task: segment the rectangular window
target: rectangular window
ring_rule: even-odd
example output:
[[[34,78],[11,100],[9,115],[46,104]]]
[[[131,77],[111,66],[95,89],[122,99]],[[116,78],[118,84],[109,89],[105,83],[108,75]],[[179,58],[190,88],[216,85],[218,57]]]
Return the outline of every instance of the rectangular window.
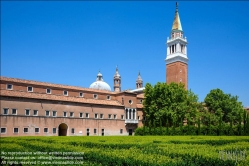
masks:
[[[89,113],[86,113],[86,118],[89,118]]]
[[[74,113],[72,112],[70,112],[70,117],[74,117]]]
[[[50,116],[50,111],[46,110],[45,113],[46,116]]]
[[[18,128],[14,128],[14,133],[18,133],[18,131],[19,133]]]
[[[35,133],[39,133],[39,128],[35,128]]]
[[[108,119],[111,119],[111,114],[108,114]]]
[[[99,97],[97,96],[99,95],[95,94],[93,95],[94,99],[97,99]]]
[[[29,92],[33,92],[33,87],[29,86],[27,88],[28,93]]]
[[[29,116],[30,114],[30,110],[28,109],[25,110],[25,115]]]
[[[24,128],[24,133],[28,133],[28,128]]]
[[[12,109],[12,114],[15,115],[17,115],[17,109],[12,108],[14,109]]]
[[[9,109],[8,108],[4,108],[3,110],[3,114],[6,115],[8,115],[8,111]]]
[[[79,116],[81,118],[83,118],[83,113],[80,113]]]
[[[120,129],[120,134],[124,133],[123,132],[123,129]]]
[[[53,128],[53,134],[56,134],[56,128]]]
[[[124,115],[121,115],[121,119],[124,119]]]
[[[79,97],[83,97],[83,93],[81,92],[79,92]]]
[[[64,90],[66,91],[63,91],[64,96],[68,96],[68,91]]]
[[[137,119],[140,120],[140,116],[139,115]]]
[[[38,116],[38,110],[33,110],[33,116]]]
[[[116,113],[114,116],[114,119],[116,119]]]
[[[108,100],[112,99],[111,98],[108,94],[107,99]]]
[[[67,112],[63,112],[63,117],[67,117]]]
[[[96,112],[95,117],[96,120],[98,118],[98,114]]]
[[[73,129],[72,127],[71,132],[73,135],[75,131],[74,132],[74,128]]]
[[[1,134],[6,133],[6,128],[1,128],[1,133],[3,133]]]
[[[103,114],[100,114],[100,118],[103,119]]]
[[[97,129],[94,129],[94,134],[98,133],[97,132]]]
[[[52,116],[55,117],[57,116],[57,111],[52,111]]]
[[[51,89],[46,89],[46,93],[49,94],[51,94]]]
[[[91,135],[90,134],[90,129],[88,127],[87,132],[87,136]]]
[[[48,133],[48,128],[44,128],[44,133]]]
[[[13,88],[12,84],[7,84],[7,90],[12,90]]]
[[[102,136],[104,136],[104,129],[102,129]]]

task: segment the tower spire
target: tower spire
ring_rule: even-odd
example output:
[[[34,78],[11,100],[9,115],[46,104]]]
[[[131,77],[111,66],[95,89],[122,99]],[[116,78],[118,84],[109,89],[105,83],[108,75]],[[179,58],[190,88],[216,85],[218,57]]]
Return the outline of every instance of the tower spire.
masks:
[[[178,11],[178,4],[176,1],[176,7],[174,19],[172,28],[171,33],[171,38],[167,40],[167,55],[165,60],[166,62],[166,82],[168,83],[172,82],[179,83],[181,82],[184,83],[186,90],[188,86],[188,66],[187,47],[187,43],[186,36],[184,39],[183,35],[183,31],[182,28]]]
[[[114,91],[119,92],[121,91],[121,77],[118,71],[118,66],[116,66],[116,71],[114,75]]]
[[[182,28],[180,19],[178,11],[178,2],[176,2],[176,9],[173,23],[172,27],[172,31],[177,30],[182,31]]]
[[[137,90],[138,88],[142,88],[143,86],[143,81],[140,74],[140,72],[139,70],[138,76],[136,82],[136,86]]]

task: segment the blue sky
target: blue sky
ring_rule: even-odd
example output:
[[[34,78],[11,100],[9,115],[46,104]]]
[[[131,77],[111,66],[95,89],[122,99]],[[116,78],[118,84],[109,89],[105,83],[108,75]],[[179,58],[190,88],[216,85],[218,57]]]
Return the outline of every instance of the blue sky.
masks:
[[[1,1],[1,74],[2,76],[84,87],[86,87],[95,81],[99,69],[103,75],[104,80],[113,88],[113,78],[117,64],[122,78],[122,90],[129,89],[135,89],[135,83],[139,70],[144,82],[144,86],[147,82],[154,85],[158,82],[165,82],[166,78],[165,64],[166,52],[166,40],[170,33],[175,11],[175,1],[139,1],[135,2],[127,1],[122,2],[114,1],[98,2],[76,1],[72,2],[64,1],[46,1],[34,2],[30,1],[18,2],[11,2]],[[249,23],[249,2],[234,2],[230,1],[224,2],[193,2],[179,1],[179,13],[183,29],[188,41],[189,74],[188,79],[189,87],[199,98],[202,102],[211,89],[220,88],[226,93],[237,95],[244,106],[249,106],[249,35],[248,31]]]

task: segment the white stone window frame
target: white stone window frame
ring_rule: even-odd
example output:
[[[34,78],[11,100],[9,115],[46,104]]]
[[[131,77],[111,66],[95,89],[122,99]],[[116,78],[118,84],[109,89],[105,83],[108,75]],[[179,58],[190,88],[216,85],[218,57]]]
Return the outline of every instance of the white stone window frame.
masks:
[[[19,132],[19,128],[18,127],[14,127],[13,129],[13,133],[16,134],[20,133]],[[17,132],[15,132],[15,129],[17,129]]]
[[[84,97],[84,93],[83,92],[79,92],[79,97]]]
[[[53,110],[52,113],[52,117],[57,117],[57,111]],[[54,114],[55,112],[55,116]]]
[[[64,96],[68,96],[68,91],[67,90],[63,90],[63,94]],[[66,94],[65,95],[65,93],[66,93]]]
[[[25,116],[30,116],[30,110],[31,109],[27,108],[25,110]],[[28,115],[27,113],[28,110]]]
[[[100,114],[100,119],[104,119],[104,114]],[[102,116],[102,117],[101,118],[101,116]]]
[[[70,112],[69,115],[70,117],[74,117],[74,112]]]
[[[9,108],[3,108],[3,115],[8,115],[9,113]],[[5,110],[7,110],[7,113],[5,113]]]
[[[130,105],[134,103],[133,102],[130,98],[130,100],[128,100],[128,102]]]
[[[113,119],[117,119],[117,114],[114,114],[113,117]]]
[[[43,132],[45,133],[49,133],[49,128],[48,127],[44,127]],[[47,132],[44,130],[47,129]]]
[[[108,100],[111,100],[111,96],[109,95],[108,94],[106,99]]]
[[[65,111],[63,111],[63,117],[67,117],[67,112]]]
[[[35,129],[35,133],[40,133],[40,128],[36,127]],[[38,129],[38,132],[36,132],[36,129]]]
[[[112,119],[112,115],[111,117],[112,114],[108,114],[108,119]]]
[[[96,99],[98,99],[98,95],[97,94],[93,94],[93,98]]]
[[[13,84],[6,84],[6,89],[9,90],[13,90]],[[7,87],[10,86],[11,86],[11,88]]]
[[[98,113],[95,113],[94,116],[95,119],[98,119]]]
[[[6,134],[7,132],[7,127],[1,127],[0,130],[1,134]],[[2,129],[5,129],[5,132],[2,132]]]
[[[85,113],[81,112],[79,114],[79,118],[83,118],[84,114]],[[82,117],[81,115],[82,113]]]
[[[28,127],[24,127],[23,129],[23,133],[25,133],[25,134],[28,133],[29,133],[29,128]],[[26,133],[25,131],[25,129],[27,129]]]
[[[90,117],[89,113],[84,113],[86,114],[86,118],[89,118]]]
[[[17,115],[17,110],[16,108],[12,108],[11,110],[11,114],[14,115]],[[13,110],[16,110],[16,113],[14,114],[13,114]]]
[[[52,89],[48,88],[46,90],[46,94],[52,94]],[[48,92],[49,89],[50,92]]]
[[[28,86],[27,88],[27,92],[33,92],[34,88],[32,86]],[[31,90],[28,89],[31,88]]]
[[[50,116],[50,111],[49,110],[45,110],[45,116],[48,117]],[[47,114],[48,111],[48,116]]]
[[[33,111],[33,116],[38,116],[38,112],[38,110],[34,110]],[[37,114],[35,114],[35,111],[37,112]]]
[[[56,134],[57,132],[57,128],[53,128],[52,130],[52,134]],[[55,132],[54,133],[54,131],[55,131]]]

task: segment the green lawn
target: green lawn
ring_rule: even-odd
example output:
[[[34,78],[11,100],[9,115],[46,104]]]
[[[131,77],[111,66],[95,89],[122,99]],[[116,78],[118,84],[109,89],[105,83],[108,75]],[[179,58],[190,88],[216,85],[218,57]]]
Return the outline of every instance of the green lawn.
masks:
[[[29,165],[28,162],[38,165],[44,164],[45,165],[77,165],[83,163],[87,165],[146,165],[150,166],[157,165],[201,165],[205,166],[218,165],[242,165],[244,166],[249,165],[249,136],[129,136],[105,136],[101,137],[93,136],[78,136],[76,137],[9,137],[1,138],[1,152],[2,164],[8,165],[11,161],[24,162],[23,165]]]

